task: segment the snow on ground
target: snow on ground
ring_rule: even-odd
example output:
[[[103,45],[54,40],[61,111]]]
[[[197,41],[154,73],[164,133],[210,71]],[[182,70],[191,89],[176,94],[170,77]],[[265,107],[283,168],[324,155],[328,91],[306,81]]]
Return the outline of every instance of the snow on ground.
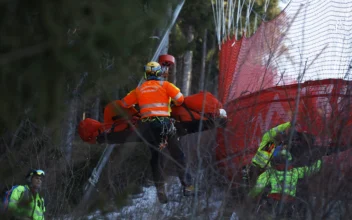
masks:
[[[167,219],[171,218],[180,219],[188,218],[197,219],[216,219],[222,203],[223,197],[223,192],[215,188],[207,200],[206,194],[201,194],[196,199],[192,197],[183,197],[182,192],[181,185],[176,177],[172,177],[168,181],[167,187],[166,185],[169,202],[166,204],[160,204],[157,199],[155,187],[143,187],[143,192],[137,195],[131,196],[131,205],[124,207],[118,211],[101,216],[99,212],[88,217],[88,219],[143,219],[147,220],[152,219]],[[197,214],[194,213],[193,207],[198,207]],[[195,202],[197,202],[198,206],[194,206]]]
[[[239,220],[239,218],[235,212],[233,212],[230,218],[230,220]]]

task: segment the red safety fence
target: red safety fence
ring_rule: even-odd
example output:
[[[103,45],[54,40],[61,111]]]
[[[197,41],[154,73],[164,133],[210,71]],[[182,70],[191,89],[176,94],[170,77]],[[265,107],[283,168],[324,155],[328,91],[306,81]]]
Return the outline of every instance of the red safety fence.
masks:
[[[263,22],[251,37],[239,39],[229,38],[222,43],[219,55],[219,76],[218,97],[224,105],[228,115],[229,121],[226,129],[219,129],[218,136],[217,159],[221,167],[225,168],[228,175],[232,176],[245,165],[249,164],[258,147],[263,133],[270,128],[284,122],[292,120],[292,116],[295,112],[295,101],[299,94],[298,111],[298,122],[302,125],[302,129],[315,135],[318,144],[324,145],[340,139],[339,144],[350,144],[350,132],[352,123],[350,106],[351,96],[351,67],[352,41],[346,39],[351,39],[352,33],[352,17],[348,9],[352,7],[352,1],[334,0],[311,1],[299,0],[292,0],[282,13],[270,22]]]
[[[246,96],[241,97],[227,104],[226,108],[229,120],[226,129],[218,129],[218,142],[219,146],[216,153],[220,165],[226,168],[229,176],[233,175],[240,168],[250,163],[259,145],[263,132],[282,123],[292,120],[294,112],[297,112],[297,121],[300,126],[300,131],[304,131],[314,135],[316,138],[316,144],[323,146],[328,146],[335,142],[339,141],[339,145],[347,145],[351,144],[352,114],[350,110],[352,102],[352,82],[338,79],[328,79],[317,81],[308,81],[300,85],[296,84],[285,86],[279,86],[256,92]],[[297,103],[298,103],[297,111],[295,110]]]

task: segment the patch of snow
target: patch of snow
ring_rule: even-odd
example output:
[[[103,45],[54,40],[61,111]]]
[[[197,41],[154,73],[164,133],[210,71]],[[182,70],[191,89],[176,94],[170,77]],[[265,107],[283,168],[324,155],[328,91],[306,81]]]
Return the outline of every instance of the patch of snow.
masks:
[[[233,212],[230,218],[230,220],[239,220],[239,218],[235,212]]]
[[[214,186],[210,195],[200,192],[197,198],[183,196],[181,183],[180,185],[178,178],[174,177],[170,177],[167,182],[166,187],[168,198],[168,204],[163,204],[159,203],[156,193],[156,190],[154,186],[150,187],[142,187],[142,193],[135,195],[131,198],[131,205],[126,206],[121,209],[114,212],[103,215],[100,211],[98,211],[92,215],[87,216],[87,219],[139,219],[147,220],[176,218],[185,219],[198,219],[200,220],[205,219],[216,220],[219,216],[219,212],[221,209],[224,196],[224,192]],[[232,220],[238,220],[237,214],[233,213],[231,219]],[[197,212],[193,212],[196,206]]]
[[[214,191],[210,196],[207,204],[207,199],[205,194],[200,193],[197,200],[198,201],[197,210],[208,210],[203,212],[201,211],[197,216],[193,216],[192,217],[195,199],[192,197],[184,197],[182,193],[182,188],[177,178],[175,177],[170,177],[166,186],[169,202],[166,204],[160,204],[157,199],[155,187],[143,187],[143,192],[135,196],[131,199],[132,205],[124,207],[120,210],[116,212],[110,213],[104,216],[107,219],[166,219],[171,217],[176,218],[185,218],[206,219],[216,219],[218,216],[220,208],[222,204],[223,197],[223,193],[216,189]],[[99,211],[94,215],[89,216],[88,219],[96,219],[101,216]]]
[[[142,193],[141,193],[137,195],[132,198],[132,204],[128,206],[123,207],[122,209],[116,212],[111,213],[104,215],[105,219],[150,219],[150,215],[153,211],[154,208],[158,202],[156,195],[156,191],[155,187],[143,187],[142,189]],[[93,215],[89,216],[88,219],[96,219],[96,218],[101,216],[101,215],[100,211],[98,211]]]

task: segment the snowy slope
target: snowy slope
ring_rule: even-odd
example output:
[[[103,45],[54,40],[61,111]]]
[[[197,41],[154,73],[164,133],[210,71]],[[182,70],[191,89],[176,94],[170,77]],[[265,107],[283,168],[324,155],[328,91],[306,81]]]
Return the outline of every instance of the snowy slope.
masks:
[[[88,219],[146,219],[144,220],[153,219],[167,219],[171,218],[176,219],[183,219],[187,218],[198,219],[216,219],[222,203],[224,194],[215,188],[208,199],[203,195],[198,196],[197,199],[190,197],[183,197],[181,187],[176,177],[173,177],[168,180],[167,190],[169,202],[166,204],[160,204],[156,196],[156,191],[155,187],[144,187],[142,193],[131,198],[133,205],[127,206],[116,212],[105,215],[105,218],[98,212],[94,215],[89,216]],[[195,212],[193,207],[197,207],[197,212]]]

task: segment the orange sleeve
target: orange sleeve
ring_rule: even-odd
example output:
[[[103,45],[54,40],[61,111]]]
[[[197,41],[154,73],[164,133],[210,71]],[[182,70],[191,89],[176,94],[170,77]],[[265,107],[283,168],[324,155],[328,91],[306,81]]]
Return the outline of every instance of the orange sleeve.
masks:
[[[136,90],[133,90],[125,96],[121,101],[123,107],[128,108],[132,107],[135,103],[136,105],[138,101],[137,96]]]
[[[176,106],[180,106],[184,101],[184,97],[182,93],[181,94],[180,89],[173,84],[169,82],[167,82],[166,87],[167,94],[169,95],[174,102]]]

